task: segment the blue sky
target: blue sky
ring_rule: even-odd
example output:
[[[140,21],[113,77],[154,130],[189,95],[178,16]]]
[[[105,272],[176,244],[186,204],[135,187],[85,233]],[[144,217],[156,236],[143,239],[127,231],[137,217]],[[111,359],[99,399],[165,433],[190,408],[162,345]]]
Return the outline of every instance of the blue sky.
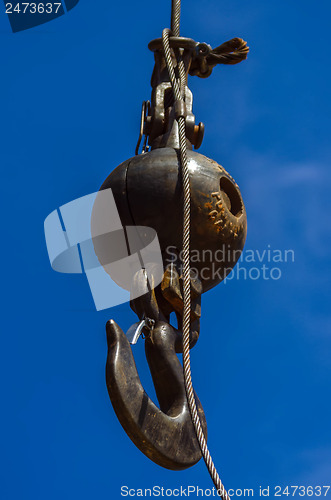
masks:
[[[0,492],[3,499],[89,499],[120,498],[120,486],[148,488],[157,485],[173,488],[194,484],[206,489],[212,486],[203,462],[182,473],[159,468],[136,449],[118,423],[108,397],[104,377],[106,353],[105,322],[112,317],[126,330],[136,319],[127,304],[97,313],[85,277],[55,273],[50,267],[43,232],[43,221],[51,211],[63,204],[97,190],[110,171],[135,153],[141,101],[149,97],[153,58],[146,45],[169,25],[171,2],[88,2],[81,0],[76,7],[62,17],[40,27],[13,34],[3,8],[0,14],[0,33],[2,48],[1,108],[2,222],[2,331],[1,368],[2,387]],[[283,274],[279,280],[232,280],[203,295],[201,336],[192,354],[193,381],[207,417],[210,449],[226,488],[257,488],[261,485],[330,485],[331,458],[330,401],[331,376],[330,299],[330,87],[329,42],[331,3],[293,2],[189,1],[182,6],[182,34],[215,46],[237,35],[247,40],[251,49],[248,60],[236,66],[218,66],[208,80],[190,78],[196,119],[205,123],[206,133],[200,152],[222,164],[239,183],[248,214],[247,249],[294,249],[295,261],[277,264]],[[154,395],[141,341],[135,348],[135,356],[145,390]]]

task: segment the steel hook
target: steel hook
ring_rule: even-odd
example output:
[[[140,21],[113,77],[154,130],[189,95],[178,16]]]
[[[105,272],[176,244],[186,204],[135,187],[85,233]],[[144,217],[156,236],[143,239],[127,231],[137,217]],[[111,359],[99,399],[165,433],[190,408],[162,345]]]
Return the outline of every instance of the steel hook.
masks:
[[[197,441],[188,406],[184,383],[183,369],[176,353],[182,352],[182,332],[169,324],[169,311],[180,309],[180,279],[178,273],[172,269],[171,275],[166,272],[160,287],[133,301],[132,307],[139,312],[138,316],[144,315],[144,305],[149,304],[148,311],[154,315],[155,325],[145,338],[145,351],[160,408],[149,397],[144,390],[139,377],[129,341],[120,327],[111,319],[106,326],[108,348],[108,354],[106,368],[106,379],[108,391],[115,412],[123,428],[134,443],[146,456],[159,465],[172,470],[183,470],[197,463],[201,457],[201,452]],[[197,305],[201,297],[195,297],[192,314],[193,318],[191,337],[191,347],[198,340],[199,331]],[[205,436],[207,435],[206,419],[199,399],[195,395],[199,414]],[[139,272],[135,280],[137,287],[147,279],[143,272]],[[163,302],[163,311],[159,308],[160,294],[167,297],[169,308]],[[170,304],[169,297],[176,298],[176,309]]]

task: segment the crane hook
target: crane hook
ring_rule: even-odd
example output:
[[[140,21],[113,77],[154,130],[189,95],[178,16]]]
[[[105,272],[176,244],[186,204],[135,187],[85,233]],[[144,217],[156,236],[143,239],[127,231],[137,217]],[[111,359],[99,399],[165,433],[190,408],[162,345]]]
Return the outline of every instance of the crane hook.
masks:
[[[165,272],[161,285],[142,296],[131,301],[131,306],[140,317],[146,317],[146,312],[153,316],[155,324],[145,336],[145,350],[160,408],[157,407],[144,390],[137,371],[129,340],[119,326],[111,319],[106,326],[108,349],[106,369],[106,379],[108,391],[115,412],[123,428],[134,443],[146,456],[159,465],[172,470],[183,470],[197,463],[202,457],[192,422],[186,396],[182,366],[176,353],[182,352],[182,332],[170,324],[170,313],[175,310],[180,327],[182,303],[181,279],[175,267],[171,265]],[[195,345],[199,335],[199,326],[201,291],[201,283],[196,279],[192,279],[193,296],[191,314],[192,319],[191,336],[191,348]],[[147,275],[142,269],[134,278],[135,293],[142,285],[146,291]],[[199,399],[195,396],[199,414],[205,436],[207,435],[206,419]]]

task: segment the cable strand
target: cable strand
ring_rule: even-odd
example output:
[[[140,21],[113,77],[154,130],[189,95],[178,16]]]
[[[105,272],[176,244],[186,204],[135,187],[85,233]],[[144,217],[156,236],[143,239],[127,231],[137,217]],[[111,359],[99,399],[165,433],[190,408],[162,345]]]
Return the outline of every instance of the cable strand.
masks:
[[[190,214],[191,210],[190,203],[190,184],[187,153],[186,132],[185,118],[181,116],[177,119],[179,132],[180,156],[180,164],[183,187],[183,255],[182,261],[183,269],[183,300],[184,304],[183,317],[183,364],[185,388],[191,417],[201,452],[210,475],[218,493],[224,500],[231,500],[224,487],[211,457],[202,428],[198,413],[194,394],[191,371],[190,356],[190,320],[191,298],[190,255]],[[184,100],[185,96],[186,82],[187,77],[181,54],[178,59],[179,79],[179,84],[176,78],[171,55],[169,40],[170,33],[170,29],[163,29],[162,38],[165,59],[174,95],[175,100]],[[180,0],[173,0],[173,8],[179,9],[179,15],[177,11],[172,13],[172,19],[180,19]],[[172,21],[172,33],[174,28]],[[178,25],[178,35],[179,37],[179,23]]]
[[[180,25],[181,5],[181,0],[172,0],[171,24],[171,30],[174,36],[179,37],[180,35]]]

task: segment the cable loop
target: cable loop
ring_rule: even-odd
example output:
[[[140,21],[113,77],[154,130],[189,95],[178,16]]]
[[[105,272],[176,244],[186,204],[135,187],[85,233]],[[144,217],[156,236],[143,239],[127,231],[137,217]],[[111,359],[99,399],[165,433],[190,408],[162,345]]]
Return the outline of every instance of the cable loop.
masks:
[[[203,78],[208,77],[211,73],[213,68],[218,64],[232,65],[237,64],[246,59],[249,51],[247,44],[243,39],[236,37],[222,44],[214,49],[212,49],[208,52],[206,48],[208,44],[197,44],[197,51],[200,49],[197,53],[197,57],[193,58],[189,72],[190,76],[197,76]],[[204,53],[201,53],[200,46],[204,46]]]

